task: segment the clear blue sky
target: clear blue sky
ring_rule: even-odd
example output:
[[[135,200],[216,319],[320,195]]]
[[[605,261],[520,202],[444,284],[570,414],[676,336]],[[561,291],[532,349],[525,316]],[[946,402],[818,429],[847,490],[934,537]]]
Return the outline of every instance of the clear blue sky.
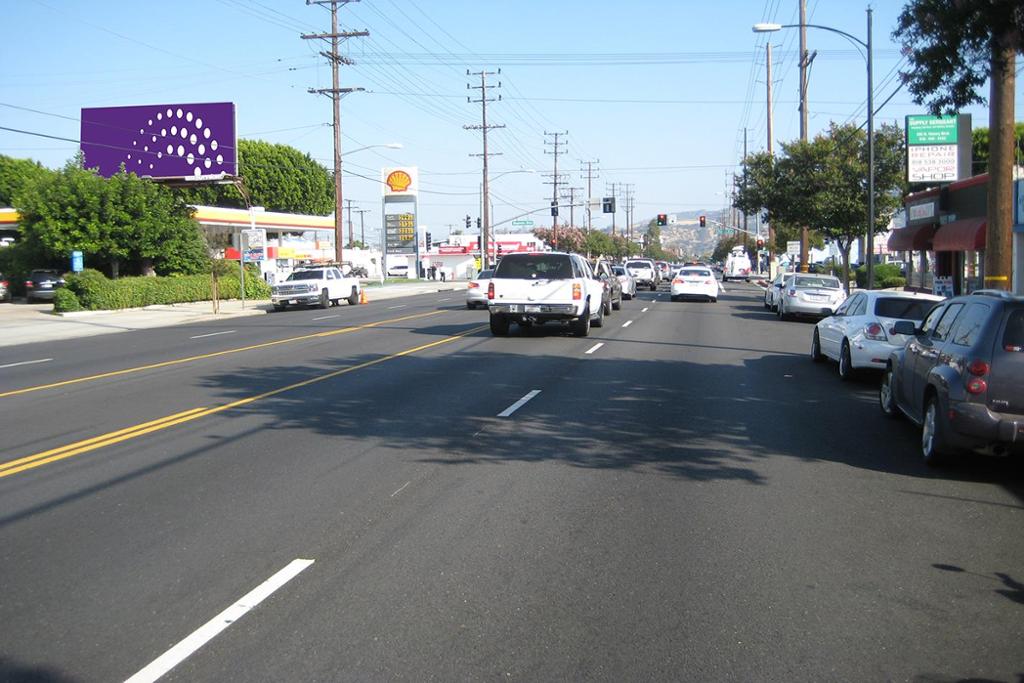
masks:
[[[346,174],[344,195],[366,209],[370,226],[380,221],[380,166],[417,165],[421,172],[420,221],[441,237],[468,214],[477,217],[480,170],[480,135],[461,126],[480,122],[480,105],[466,103],[467,70],[501,70],[501,101],[489,105],[489,121],[508,126],[492,133],[492,178],[507,170],[536,169],[493,180],[494,221],[546,205],[552,190],[541,173],[551,173],[552,157],[544,153],[544,131],[568,131],[568,148],[559,165],[574,186],[584,186],[579,160],[601,160],[593,195],[605,194],[608,183],[633,183],[639,220],[657,213],[721,209],[728,179],[742,156],[744,127],[751,152],[766,147],[764,43],[770,35],[774,45],[775,140],[788,142],[799,136],[797,30],[755,35],[750,26],[758,21],[797,22],[798,0],[652,1],[615,2],[570,0],[466,3],[443,0],[362,0],[342,9],[342,28],[370,31],[369,38],[351,39],[344,48],[356,64],[342,68],[343,86],[366,88],[342,101],[345,149],[400,141],[402,150],[370,149],[345,158]],[[77,140],[81,107],[191,102],[234,101],[239,136],[292,145],[331,166],[330,101],[306,90],[330,86],[330,71],[315,41],[300,40],[299,34],[328,31],[330,12],[299,0],[181,0],[175,3],[78,0],[24,0],[5,6],[5,39],[0,49],[0,125]],[[809,105],[811,134],[835,121],[863,120],[866,89],[865,61],[847,40],[828,32],[808,29],[808,47],[817,52],[810,74]],[[876,103],[886,99],[898,86],[897,69],[907,67],[890,35],[902,3],[892,0],[876,4],[874,22]],[[0,131],[0,153],[60,166],[78,149],[76,144]],[[808,0],[809,21],[866,38],[865,4]],[[880,112],[878,122],[901,122],[905,114],[923,112],[903,89]],[[974,107],[974,126],[988,126],[987,109]],[[1016,118],[1024,118],[1019,87]],[[551,222],[539,213],[538,225]]]

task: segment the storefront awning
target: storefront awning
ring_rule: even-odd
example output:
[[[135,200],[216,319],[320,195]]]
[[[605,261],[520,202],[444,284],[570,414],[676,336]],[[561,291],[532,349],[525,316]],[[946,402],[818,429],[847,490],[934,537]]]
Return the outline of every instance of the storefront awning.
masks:
[[[935,234],[933,242],[935,251],[975,251],[984,250],[986,242],[986,218],[968,218],[955,221],[941,226]]]
[[[889,252],[912,251],[930,251],[932,239],[935,234],[936,228],[932,223],[893,230],[890,235],[887,245]]]

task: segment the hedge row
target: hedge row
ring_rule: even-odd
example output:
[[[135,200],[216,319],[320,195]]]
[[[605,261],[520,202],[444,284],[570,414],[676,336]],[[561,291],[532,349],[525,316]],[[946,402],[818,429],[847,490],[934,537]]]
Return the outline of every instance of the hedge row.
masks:
[[[873,279],[875,288],[885,288],[901,286],[905,286],[905,280],[902,276],[900,266],[896,264],[875,264],[873,268]],[[857,268],[855,272],[856,281],[859,288],[866,288],[867,284],[867,269],[866,264]]]
[[[56,293],[54,301],[54,310],[61,312],[80,310],[110,310],[158,305],[212,300],[212,278],[210,274],[155,277],[127,277],[111,280],[97,270],[87,269],[80,273],[66,276],[66,287]],[[245,292],[246,299],[266,299],[270,297],[270,288],[257,272],[247,272]],[[241,290],[238,277],[233,274],[218,277],[219,299],[239,299]]]

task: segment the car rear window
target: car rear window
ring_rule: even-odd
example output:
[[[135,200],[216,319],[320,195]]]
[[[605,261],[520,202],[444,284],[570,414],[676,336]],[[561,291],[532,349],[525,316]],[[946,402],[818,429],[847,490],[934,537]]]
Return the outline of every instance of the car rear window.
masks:
[[[879,297],[875,303],[874,314],[879,317],[902,319],[916,321],[923,320],[928,311],[935,305],[936,301],[891,297]]]
[[[1007,321],[1003,337],[1003,349],[1010,352],[1024,352],[1024,310],[1016,310],[1011,312]]]
[[[571,279],[573,275],[573,269],[569,256],[565,255],[535,254],[507,255],[502,259],[492,276],[496,279]]]
[[[613,266],[612,271],[617,275],[625,275],[626,273],[625,268],[621,266]]]
[[[631,268],[650,268],[651,264],[647,262],[641,261],[631,261],[626,264],[626,267]]]
[[[705,269],[689,268],[680,269],[679,274],[683,276],[710,277],[711,275],[711,271]]]
[[[491,279],[494,271],[491,269],[481,271],[477,277],[477,279]]]
[[[800,288],[815,288],[838,289],[841,287],[838,279],[830,277],[796,277],[794,280],[794,286]]]
[[[291,281],[302,280],[317,280],[325,278],[323,271],[317,270],[308,270],[306,271],[297,271],[290,274],[287,280]]]

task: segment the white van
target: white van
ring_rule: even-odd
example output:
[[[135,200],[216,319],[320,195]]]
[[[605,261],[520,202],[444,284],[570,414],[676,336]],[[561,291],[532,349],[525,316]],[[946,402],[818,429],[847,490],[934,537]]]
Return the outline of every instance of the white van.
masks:
[[[742,247],[734,247],[726,260],[722,279],[724,283],[730,279],[743,279],[749,283],[752,266],[749,258]]]

